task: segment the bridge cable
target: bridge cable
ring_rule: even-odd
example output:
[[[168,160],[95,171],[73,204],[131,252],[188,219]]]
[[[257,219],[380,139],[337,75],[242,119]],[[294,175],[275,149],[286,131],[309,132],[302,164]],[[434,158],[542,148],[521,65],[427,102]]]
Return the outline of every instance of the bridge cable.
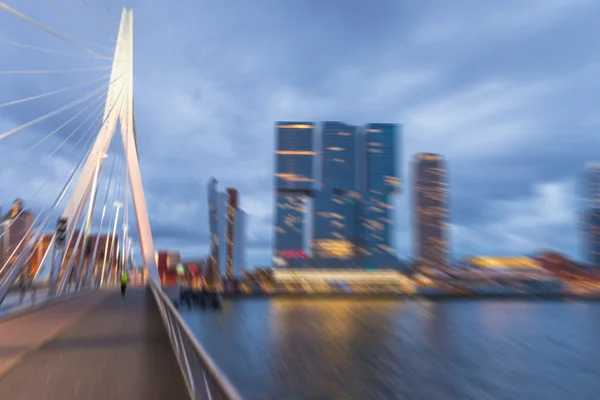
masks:
[[[12,129],[0,134],[0,141],[33,125],[44,120],[71,108],[81,103],[97,94],[112,83],[119,79],[124,75],[122,75],[117,78],[111,82],[106,83],[99,88],[87,94],[64,106],[57,109],[37,118]]]
[[[102,270],[100,278],[100,287],[104,286],[104,281],[106,277],[106,265],[109,258],[109,253],[112,252],[112,243],[111,228],[113,225],[113,219],[116,213],[110,212],[110,217],[109,222],[107,228],[107,240],[105,241],[105,245],[104,256],[102,266]],[[111,193],[111,204],[114,205],[119,183],[120,173],[121,172],[117,172],[117,182],[113,187]],[[123,164],[119,158],[119,164],[118,171],[123,167]],[[110,246],[110,252],[109,249],[109,244]]]
[[[77,148],[79,144],[86,136],[94,125],[94,122],[98,122],[102,116],[102,114],[99,114],[95,121],[90,124],[87,131],[82,135],[74,145],[72,149],[65,155],[67,159]],[[13,219],[10,224],[5,227],[3,232],[0,232],[0,237],[1,239],[24,211],[25,213],[25,209],[22,209]],[[44,187],[52,179],[50,176],[38,189],[33,195],[30,199],[35,199]],[[84,146],[88,145],[90,141],[94,139],[94,136],[89,136]],[[53,152],[57,151],[67,141],[63,141]],[[47,156],[43,158],[41,160],[42,163],[50,157]],[[6,196],[0,203],[1,205],[6,200]],[[73,133],[77,132],[75,129]],[[69,135],[70,138],[73,134]]]
[[[108,119],[115,107],[118,102],[117,101],[120,97],[124,90],[124,86],[119,93],[117,97],[113,103],[110,110],[106,114],[99,127],[94,130],[99,131],[104,125]],[[42,260],[46,258],[54,240],[54,235],[51,242]],[[91,125],[85,133],[84,136],[88,134],[93,126],[96,125]],[[54,154],[58,149],[58,148],[51,153],[47,156],[48,158]],[[90,140],[97,137],[97,135],[91,135]],[[63,255],[63,259],[61,262],[61,266],[64,264],[65,258]],[[59,147],[61,147],[68,139],[67,137]],[[69,244],[72,239],[72,235],[69,239]],[[98,117],[102,117],[101,113]]]
[[[82,169],[85,164],[87,159],[92,152],[93,146],[91,146],[81,159],[66,183],[52,205],[50,206],[50,210],[38,226],[37,231],[34,235],[29,236],[33,230],[36,223],[43,215],[48,206],[45,206],[33,222],[32,226],[25,233],[23,237],[2,267],[0,267],[0,276],[6,268],[9,262],[15,255],[21,247],[25,240],[29,237],[27,248],[17,259],[15,263],[15,267],[0,280],[0,305],[2,304],[11,286],[18,276],[23,266],[23,255],[30,251],[31,247],[39,238],[48,225],[53,211],[58,207],[63,200],[67,192],[73,183],[78,172]]]
[[[115,190],[114,195],[115,216],[113,225],[112,230],[112,236],[111,240],[110,253],[108,263],[109,268],[112,268],[113,262],[113,258],[115,258],[114,263],[118,270],[118,244],[116,244],[116,235],[117,227],[119,219],[119,212],[122,205],[119,201],[121,197],[121,193],[124,187],[123,183],[122,175],[120,174],[118,185]],[[122,164],[123,169],[127,168],[126,160],[124,158]]]
[[[63,51],[32,45],[24,43],[15,42],[10,40],[6,40],[0,39],[0,44],[17,47],[48,53],[68,56],[81,58],[92,59],[98,59],[98,56],[91,55],[87,54],[82,54]],[[107,56],[102,56],[102,59],[113,62],[113,59]]]
[[[27,154],[32,150],[53,136],[63,128],[74,120],[84,112],[86,111],[95,104],[104,99],[104,93],[101,93],[96,99],[74,115],[65,122],[55,129],[27,148],[23,150],[12,158],[6,163],[0,166],[0,174],[7,168]],[[84,123],[88,121],[88,120],[95,115],[91,112],[83,121],[72,133],[75,133],[82,127]],[[104,103],[100,102],[93,111],[96,111],[100,109]]]
[[[0,70],[0,75],[5,75],[12,74],[16,75],[29,74],[56,74],[67,73],[67,74],[79,72],[89,72],[112,69],[114,67],[111,65],[107,65],[109,66],[86,68],[67,69],[49,70]]]
[[[86,0],[82,0],[82,1],[92,16],[98,24],[103,31],[108,35],[110,39],[116,42],[117,39],[114,36],[99,17]]]
[[[112,184],[116,161],[117,161],[117,158],[114,158],[110,170],[108,183],[104,199],[101,216],[99,224],[96,235],[95,242],[91,259],[91,264],[86,271],[86,275],[84,278],[86,284],[92,283],[89,281],[93,281],[94,277],[94,272],[96,272],[97,267],[96,258],[99,245],[99,241],[106,212],[107,201]],[[93,268],[91,276],[88,281],[88,276],[91,265],[93,265]]]
[[[83,147],[87,149],[87,146],[91,146],[92,142],[96,137],[93,135],[87,135],[92,128],[98,125],[101,119],[102,115],[101,113],[96,120],[92,123],[88,129],[77,141],[73,146],[73,147],[65,157],[68,158],[74,151],[82,140],[87,137],[86,141]],[[45,266],[44,262],[51,248],[53,243],[54,237],[53,237],[48,248],[46,250],[41,260],[40,265],[36,273],[35,280],[40,273],[41,273]],[[42,188],[38,189],[38,193],[42,190],[40,189]],[[49,178],[45,183],[51,180]]]
[[[5,2],[0,0],[0,10],[4,9],[5,10],[19,18],[49,33],[54,36],[87,52],[100,58],[108,58],[90,49],[74,40],[70,39],[58,32],[52,28],[42,24],[28,17],[9,6]]]
[[[84,83],[71,86],[53,91],[33,96],[0,104],[0,108],[6,107],[31,101],[43,98],[57,94],[70,91],[74,89],[82,87],[101,81],[105,79],[110,78],[110,73],[102,77],[88,81]]]
[[[109,14],[110,15],[112,16],[113,15],[110,8],[107,0],[104,0],[104,3]]]

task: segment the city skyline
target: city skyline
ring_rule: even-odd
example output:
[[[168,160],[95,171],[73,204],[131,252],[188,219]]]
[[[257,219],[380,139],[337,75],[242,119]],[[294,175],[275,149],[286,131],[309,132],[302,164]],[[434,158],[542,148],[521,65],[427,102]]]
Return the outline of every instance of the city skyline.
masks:
[[[140,134],[140,157],[156,248],[178,248],[185,257],[195,258],[208,254],[209,233],[205,205],[205,183],[212,175],[244,194],[244,206],[249,215],[248,258],[250,265],[269,263],[272,244],[272,121],[285,119],[340,120],[356,125],[366,121],[397,121],[404,126],[402,179],[409,181],[408,160],[420,151],[442,154],[448,163],[451,196],[452,248],[454,254],[524,254],[546,246],[581,259],[580,213],[583,209],[575,183],[588,161],[594,161],[600,125],[593,99],[597,97],[599,56],[591,39],[599,34],[594,18],[600,6],[587,1],[524,1],[515,6],[461,0],[451,6],[439,1],[434,8],[405,2],[386,2],[376,9],[366,4],[320,9],[308,5],[240,5],[239,12],[245,16],[243,30],[218,24],[219,19],[232,17],[222,4],[201,4],[182,0],[176,14],[160,4],[153,8],[139,1],[128,2],[136,11],[136,124]],[[46,203],[72,163],[61,150],[43,167],[31,170],[45,154],[35,149],[3,177],[3,209],[19,196],[37,213]],[[73,77],[61,75],[43,84],[31,76],[1,77],[6,89],[0,102],[60,89],[97,77],[93,73]],[[412,253],[412,194],[407,184],[404,193],[396,199],[397,219],[396,243],[400,257]],[[2,109],[0,123],[9,125],[49,111],[64,98],[59,94],[56,99]],[[7,47],[5,54],[16,63],[5,68],[44,67],[68,68],[51,55]],[[89,12],[82,6],[63,28],[93,43],[105,40],[103,32],[93,30]],[[57,127],[52,120],[7,140],[0,154],[3,159]],[[52,26],[61,19],[57,7],[23,3],[21,11]],[[17,41],[29,28],[11,18],[2,21],[4,39]],[[37,187],[24,187],[21,182],[42,180],[51,176],[48,195],[32,198]],[[277,23],[293,19],[310,21],[303,32]],[[31,44],[67,51],[50,37],[40,44],[32,33]],[[90,67],[89,63],[72,58],[69,68]],[[45,143],[51,147],[64,138],[63,131]],[[314,54],[324,54],[320,62],[309,61]],[[214,47],[228,49],[213,55]],[[118,22],[106,21],[112,29]],[[89,29],[78,29],[89,21]],[[172,74],[158,74],[168,68]]]

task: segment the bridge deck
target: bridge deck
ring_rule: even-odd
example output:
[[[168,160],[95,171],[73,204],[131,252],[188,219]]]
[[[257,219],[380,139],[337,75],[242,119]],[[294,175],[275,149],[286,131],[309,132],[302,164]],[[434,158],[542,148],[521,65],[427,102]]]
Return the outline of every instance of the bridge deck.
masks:
[[[121,300],[120,293],[112,292],[90,306],[89,311],[69,325],[35,351],[31,351],[2,375],[0,370],[0,399],[36,399],[58,400],[81,399],[149,399],[185,399],[189,398],[181,372],[151,293],[145,288],[128,289],[126,298]],[[30,319],[26,324],[35,330],[36,319],[41,330],[47,322],[46,309],[0,324],[0,331],[10,331],[10,324],[23,324],[22,319]],[[67,312],[74,307],[74,303],[90,300],[86,298],[74,299],[54,307],[58,309],[64,308]],[[9,352],[3,339],[0,343],[0,353]]]

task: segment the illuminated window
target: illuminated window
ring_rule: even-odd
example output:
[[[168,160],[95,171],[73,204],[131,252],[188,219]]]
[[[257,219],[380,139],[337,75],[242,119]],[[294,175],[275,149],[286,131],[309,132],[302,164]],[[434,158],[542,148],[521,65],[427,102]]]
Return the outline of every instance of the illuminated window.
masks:
[[[309,129],[313,128],[313,125],[305,124],[289,124],[285,125],[277,125],[277,128],[286,129]]]

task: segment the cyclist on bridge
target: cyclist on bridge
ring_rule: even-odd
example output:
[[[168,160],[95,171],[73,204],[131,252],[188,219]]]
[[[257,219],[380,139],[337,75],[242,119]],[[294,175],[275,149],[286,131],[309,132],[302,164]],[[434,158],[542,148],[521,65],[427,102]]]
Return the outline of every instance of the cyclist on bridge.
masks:
[[[120,277],[121,285],[121,293],[123,298],[125,295],[126,287],[127,289],[128,276],[127,272],[124,270],[123,270]]]

